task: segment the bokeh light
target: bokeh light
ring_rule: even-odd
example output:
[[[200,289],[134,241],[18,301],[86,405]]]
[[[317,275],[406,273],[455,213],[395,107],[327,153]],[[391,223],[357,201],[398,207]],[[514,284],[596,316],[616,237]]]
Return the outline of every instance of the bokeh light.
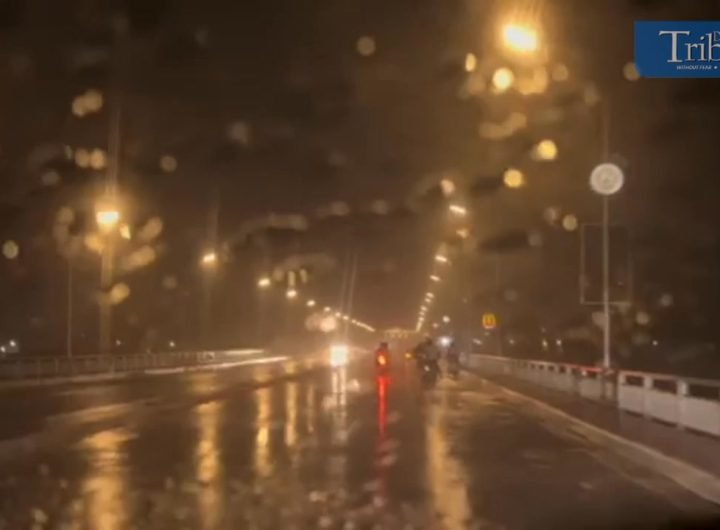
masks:
[[[368,57],[372,55],[376,52],[376,43],[374,38],[370,36],[362,36],[357,40],[356,45],[356,50],[361,56]]]
[[[3,243],[2,250],[4,257],[11,260],[16,259],[19,255],[19,245],[13,240],[8,240]]]
[[[523,173],[518,169],[514,168],[510,168],[505,171],[503,178],[504,185],[510,188],[516,189],[525,186],[525,177]]]
[[[551,161],[556,159],[558,154],[558,149],[556,144],[553,140],[545,139],[538,143],[534,148],[532,153],[532,157],[536,160],[541,161]]]
[[[492,78],[492,84],[493,88],[496,93],[501,93],[506,91],[512,87],[515,80],[515,75],[508,67],[501,67],[494,71]]]

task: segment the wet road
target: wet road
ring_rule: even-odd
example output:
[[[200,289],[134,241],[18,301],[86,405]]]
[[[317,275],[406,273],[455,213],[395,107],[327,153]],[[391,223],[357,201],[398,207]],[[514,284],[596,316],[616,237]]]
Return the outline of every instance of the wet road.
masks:
[[[378,377],[369,367],[359,364],[340,369],[269,366],[105,384],[0,392],[2,429],[0,439],[0,529],[68,529],[109,530],[134,529],[247,529],[474,528],[502,529],[655,528],[672,519],[684,519],[711,509],[709,505],[653,472],[642,469],[586,439],[564,420],[544,414],[532,405],[466,374],[458,381],[443,380],[435,389],[422,389],[411,367],[399,367],[387,377]]]

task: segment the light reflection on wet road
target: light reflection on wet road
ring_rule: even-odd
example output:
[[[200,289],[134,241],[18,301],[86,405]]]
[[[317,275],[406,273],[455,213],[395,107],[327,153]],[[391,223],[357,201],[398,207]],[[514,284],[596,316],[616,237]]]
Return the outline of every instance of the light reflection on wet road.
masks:
[[[231,374],[193,377],[142,389],[143,396],[169,402],[186,398],[186,390],[167,390],[189,385],[194,393],[222,391],[216,398],[174,407],[146,404],[142,415],[117,418],[116,425],[102,424],[67,444],[48,438],[37,451],[12,461],[0,460],[0,528],[119,530],[130,529],[333,528],[350,530],[364,528],[550,528],[599,528],[634,527],[639,513],[650,526],[707,506],[649,473],[643,483],[656,483],[663,487],[649,489],[616,470],[619,464],[603,465],[603,450],[565,436],[517,402],[467,375],[459,383],[445,380],[434,390],[422,390],[411,366],[399,368],[389,376],[377,377],[368,366],[346,368],[314,370],[252,388],[245,384],[232,384]],[[62,390],[91,408],[99,404],[91,398],[106,393],[80,387]],[[273,375],[259,367],[253,377],[267,378]],[[125,388],[111,391],[127,396]]]

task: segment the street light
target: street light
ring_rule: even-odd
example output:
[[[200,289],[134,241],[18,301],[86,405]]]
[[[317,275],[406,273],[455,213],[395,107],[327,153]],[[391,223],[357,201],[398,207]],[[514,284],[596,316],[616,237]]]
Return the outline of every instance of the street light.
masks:
[[[270,278],[266,276],[262,277],[258,280],[257,285],[260,289],[267,289],[272,286],[271,285],[272,283]]]
[[[201,264],[206,267],[213,267],[217,263],[218,257],[216,251],[209,251],[202,255]]]
[[[101,248],[100,279],[101,290],[105,296],[113,282],[114,232],[120,221],[121,215],[114,200],[106,198],[97,203],[95,214],[96,222],[100,231],[104,236]],[[100,311],[99,320],[99,348],[102,355],[110,350],[112,319],[112,306],[104,295],[99,306]],[[70,323],[71,315],[68,310],[68,320]],[[71,285],[69,272],[69,290]]]
[[[117,209],[104,207],[96,210],[96,221],[101,230],[107,232],[112,231],[116,227],[120,220],[120,213]]]
[[[311,308],[315,307],[316,303],[316,301],[312,299],[311,299],[306,302],[306,306],[309,308]]]
[[[502,38],[503,44],[508,50],[519,53],[528,54],[536,52],[539,48],[539,38],[538,31],[534,28],[528,25],[516,23],[507,23],[502,28]]]
[[[286,297],[288,300],[292,300],[296,299],[298,295],[298,291],[297,290],[293,288],[289,288],[286,292]]]
[[[441,278],[439,276],[435,275],[431,275],[430,278],[431,281],[436,282],[440,282],[441,280]]]
[[[445,256],[441,254],[439,254],[435,256],[435,261],[439,263],[447,264],[449,263],[449,259]]]

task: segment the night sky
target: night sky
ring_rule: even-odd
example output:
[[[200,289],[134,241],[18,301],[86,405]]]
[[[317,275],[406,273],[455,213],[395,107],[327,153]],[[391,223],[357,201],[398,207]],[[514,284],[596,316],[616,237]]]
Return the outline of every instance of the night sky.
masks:
[[[712,19],[720,15],[710,2],[671,0],[570,0],[517,2],[468,0],[197,1],[183,0],[0,0],[0,240],[16,243],[20,253],[0,258],[0,341],[18,336],[29,350],[49,351],[64,345],[68,257],[72,255],[78,348],[91,352],[97,336],[98,255],[84,241],[94,229],[93,204],[106,182],[109,133],[119,116],[120,146],[118,184],[123,216],[135,236],[118,250],[116,281],[128,286],[130,294],[115,307],[115,336],[136,347],[156,346],[169,339],[197,345],[206,284],[212,283],[211,317],[216,345],[248,343],[257,329],[257,279],[293,256],[310,274],[300,293],[325,305],[337,305],[345,263],[355,251],[360,261],[354,315],[376,327],[413,327],[438,247],[444,240],[456,266],[440,291],[434,315],[461,315],[472,328],[486,310],[500,313],[509,333],[532,337],[543,327],[555,336],[596,335],[590,308],[579,304],[579,225],[600,221],[600,202],[588,188],[588,174],[603,157],[603,116],[608,116],[609,157],[626,171],[626,188],[611,202],[612,222],[627,228],[632,240],[632,293],[618,320],[618,339],[639,348],[652,340],[717,344],[718,336],[717,144],[720,131],[720,86],[716,80],[636,80],[632,68],[633,20]],[[511,16],[541,27],[542,56],[519,60],[498,47],[498,27]],[[447,223],[447,204],[438,183],[450,178],[470,211],[469,238],[458,243]],[[492,88],[493,73],[503,66],[513,70],[516,86],[500,94]],[[559,154],[553,161],[533,160],[533,148],[545,138],[554,141]],[[209,281],[198,262],[207,248],[218,248],[220,262]],[[498,139],[487,131],[523,115],[523,125]],[[524,186],[513,190],[502,181],[509,167],[524,172]],[[101,149],[93,170],[84,150]],[[286,303],[268,302],[277,319]],[[288,318],[302,322],[302,309]]]

